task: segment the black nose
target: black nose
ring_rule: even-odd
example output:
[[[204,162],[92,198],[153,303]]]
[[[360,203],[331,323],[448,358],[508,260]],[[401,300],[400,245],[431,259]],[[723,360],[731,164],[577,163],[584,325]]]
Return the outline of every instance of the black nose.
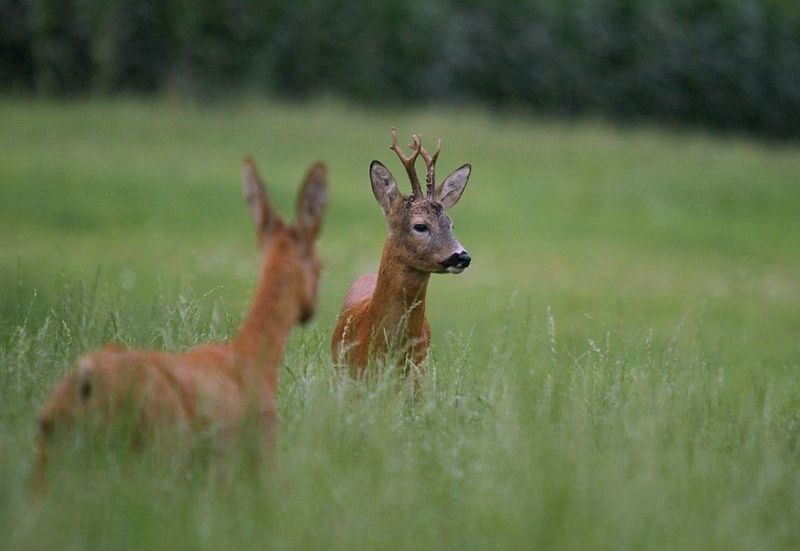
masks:
[[[440,263],[444,269],[451,268],[456,268],[463,269],[468,267],[471,262],[471,258],[466,251],[462,251],[458,253],[455,253],[449,257],[444,261]]]

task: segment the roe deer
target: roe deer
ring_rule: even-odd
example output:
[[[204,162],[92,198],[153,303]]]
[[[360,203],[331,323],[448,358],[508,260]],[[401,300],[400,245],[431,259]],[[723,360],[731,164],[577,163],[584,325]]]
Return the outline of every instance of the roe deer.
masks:
[[[452,173],[437,188],[435,180],[435,167],[441,147],[441,140],[432,156],[423,146],[421,137],[412,135],[411,156],[406,156],[398,146],[396,131],[393,127],[391,149],[398,155],[410,180],[413,195],[405,196],[400,192],[390,171],[376,159],[369,165],[372,191],[384,214],[389,231],[383,250],[378,273],[361,276],[350,286],[333,333],[332,350],[334,363],[352,367],[358,376],[362,375],[370,359],[387,353],[392,346],[401,354],[401,371],[406,372],[410,362],[418,366],[426,359],[430,341],[430,328],[425,315],[426,290],[431,273],[460,273],[470,265],[471,259],[454,235],[451,219],[444,213],[460,199],[467,184],[471,169],[470,164],[464,164]],[[414,164],[421,154],[427,166],[426,191],[424,196]]]
[[[262,265],[252,304],[237,334],[228,342],[202,344],[182,353],[130,350],[114,344],[80,357],[75,368],[57,384],[42,408],[39,417],[38,463],[34,477],[34,485],[42,489],[48,455],[48,445],[54,434],[66,432],[80,421],[94,420],[107,427],[127,408],[132,408],[134,428],[133,439],[138,442],[141,431],[161,427],[198,432],[209,426],[220,427],[223,435],[231,435],[249,411],[256,413],[264,445],[271,446],[277,424],[275,394],[285,342],[295,324],[308,322],[315,312],[320,265],[315,245],[327,202],[327,169],[322,163],[313,164],[308,170],[297,200],[297,219],[293,225],[285,223],[273,208],[252,161],[247,157],[243,167],[243,190],[256,230]]]

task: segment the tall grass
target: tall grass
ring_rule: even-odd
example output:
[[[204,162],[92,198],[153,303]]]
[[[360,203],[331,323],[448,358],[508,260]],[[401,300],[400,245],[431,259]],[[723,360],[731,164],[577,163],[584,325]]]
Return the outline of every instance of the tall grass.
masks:
[[[5,101],[0,112],[14,127],[0,131],[0,534],[6,548],[337,548],[531,548],[794,548],[800,545],[800,449],[800,370],[798,278],[796,152],[704,137],[494,119],[472,111],[446,114],[363,112],[332,105],[220,107],[208,112],[167,104],[104,103],[67,105]],[[278,205],[286,205],[306,163],[317,157],[330,158],[333,198],[321,248],[326,264],[317,322],[291,335],[281,375],[279,405],[282,424],[274,466],[255,462],[247,442],[222,451],[208,434],[187,446],[155,446],[140,453],[86,436],[66,445],[52,465],[50,493],[40,500],[28,492],[38,409],[51,387],[81,353],[112,339],[133,346],[175,350],[232,335],[242,314],[255,275],[255,253],[244,207],[238,196],[237,161],[245,151],[256,154]],[[387,158],[387,128],[399,119],[402,128],[442,127],[445,162],[472,161],[476,175],[454,214],[456,232],[476,262],[463,276],[433,278],[428,306],[434,337],[427,373],[416,392],[391,369],[359,382],[333,368],[329,355],[330,328],[350,277],[376,264],[382,237],[379,211],[368,189],[366,172],[370,158]],[[285,128],[279,140],[271,135],[280,122]],[[344,133],[356,143],[335,142]]]
[[[795,547],[799,542],[796,519],[800,513],[800,480],[797,475],[800,383],[795,379],[787,384],[754,375],[747,385],[738,382],[703,338],[703,315],[689,312],[660,345],[651,332],[627,340],[612,328],[570,345],[552,311],[526,315],[529,322],[501,324],[492,334],[493,345],[486,362],[474,361],[468,335],[451,334],[436,347],[426,378],[416,393],[389,369],[363,383],[333,369],[327,354],[327,334],[314,327],[292,337],[279,390],[282,427],[275,466],[251,462],[247,445],[232,450],[162,447],[135,454],[118,441],[83,440],[71,449],[62,449],[50,472],[50,494],[39,500],[26,491],[32,456],[35,411],[50,383],[68,367],[72,354],[67,335],[93,343],[102,340],[107,311],[100,307],[93,314],[67,319],[53,312],[35,333],[22,326],[2,346],[2,495],[0,517],[8,548],[112,546],[216,548],[221,545],[293,547],[566,547]],[[227,332],[223,323],[182,316],[183,298],[149,320],[152,335],[172,334],[178,348]]]

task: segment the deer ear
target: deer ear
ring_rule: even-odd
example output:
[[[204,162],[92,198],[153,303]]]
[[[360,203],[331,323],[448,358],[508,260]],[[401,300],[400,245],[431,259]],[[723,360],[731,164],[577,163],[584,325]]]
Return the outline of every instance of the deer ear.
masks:
[[[243,163],[242,181],[244,197],[251,212],[251,216],[260,241],[262,240],[263,235],[276,225],[281,219],[272,207],[263,183],[259,176],[254,163],[248,156]]]
[[[319,162],[312,165],[307,172],[297,200],[297,226],[309,235],[315,237],[319,232],[328,200],[327,183],[327,169],[324,163]]]
[[[471,164],[465,164],[460,167],[450,174],[438,188],[436,191],[436,198],[443,206],[446,211],[456,204],[462,195],[466,187],[471,171]]]
[[[372,190],[375,197],[385,214],[389,214],[395,202],[401,195],[398,189],[394,178],[389,170],[383,164],[376,160],[373,160],[370,166],[370,177]]]

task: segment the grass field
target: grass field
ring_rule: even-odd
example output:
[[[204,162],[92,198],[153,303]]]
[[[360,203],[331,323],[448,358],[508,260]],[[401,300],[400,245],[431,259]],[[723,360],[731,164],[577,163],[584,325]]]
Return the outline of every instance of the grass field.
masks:
[[[798,548],[800,539],[800,148],[688,133],[613,128],[600,123],[569,124],[468,110],[366,111],[328,102],[299,105],[253,103],[210,107],[119,100],[57,104],[0,99],[0,540],[9,549],[66,548],[479,548]],[[281,431],[276,468],[252,466],[243,449],[203,453],[157,450],[131,455],[122,446],[77,445],[54,466],[51,494],[41,501],[29,496],[27,483],[33,460],[36,411],[52,386],[79,354],[112,339],[134,346],[175,349],[232,335],[248,302],[257,267],[254,239],[240,193],[239,162],[248,152],[255,157],[278,205],[288,216],[300,177],[311,160],[324,159],[330,166],[331,204],[320,246],[325,265],[317,319],[290,338],[280,388]],[[333,370],[328,354],[329,335],[346,288],[353,277],[376,267],[386,230],[369,188],[368,165],[376,157],[403,176],[388,147],[390,126],[443,139],[442,175],[468,160],[475,168],[466,193],[452,213],[457,235],[474,259],[463,276],[433,276],[427,305],[434,336],[430,364],[420,397],[413,401],[392,372],[360,384]]]

